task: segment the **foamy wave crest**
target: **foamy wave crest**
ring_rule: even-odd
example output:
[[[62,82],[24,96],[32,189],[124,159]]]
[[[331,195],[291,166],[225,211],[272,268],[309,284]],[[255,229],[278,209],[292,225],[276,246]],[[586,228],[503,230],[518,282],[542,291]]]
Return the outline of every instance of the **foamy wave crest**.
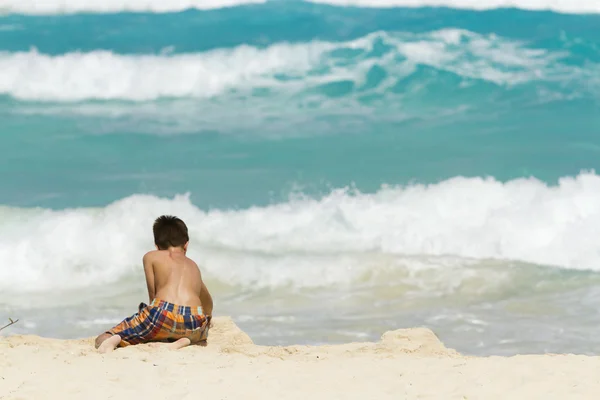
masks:
[[[62,14],[67,14],[87,12],[99,13],[118,12],[152,12],[156,13],[181,11],[189,9],[195,9],[204,10],[238,6],[246,4],[255,4],[267,2],[264,0],[176,0],[167,2],[158,0],[134,0],[130,1],[122,0],[108,0],[91,2],[86,0],[46,0],[42,1],[34,0],[4,0],[0,6],[0,12],[33,15]]]
[[[374,194],[362,194],[340,189],[321,199],[296,197],[285,203],[236,211],[219,210],[203,211],[191,204],[188,195],[167,199],[141,195],[132,196],[100,209],[76,209],[59,211],[3,208],[0,213],[0,289],[37,289],[87,285],[113,281],[136,272],[142,280],[140,263],[143,253],[153,247],[151,225],[156,216],[165,213],[181,216],[188,223],[191,238],[190,255],[202,265],[206,277],[233,285],[241,285],[309,287],[346,284],[402,269],[408,271],[423,267],[419,261],[428,256],[447,257],[435,264],[442,275],[447,267],[448,257],[458,256],[460,265],[468,265],[467,260],[508,259],[564,268],[600,270],[600,254],[597,243],[600,232],[600,175],[583,173],[578,176],[562,178],[557,186],[549,186],[535,179],[519,179],[504,183],[491,179],[457,177],[438,184],[383,188]]]
[[[308,0],[314,3],[321,3],[342,6],[370,7],[379,8],[406,7],[445,7],[463,9],[484,10],[502,8],[516,8],[528,10],[548,10],[561,13],[573,13],[577,14],[588,13],[600,13],[600,3],[595,0]]]
[[[0,53],[0,93],[27,100],[72,101],[91,99],[151,100],[163,97],[210,97],[230,93],[251,95],[253,89],[262,88],[295,92],[314,89],[331,83],[353,81],[357,91],[369,90],[383,92],[395,86],[399,81],[415,72],[419,66],[426,66],[455,74],[465,79],[483,80],[500,85],[514,85],[537,80],[559,80],[569,77],[576,80],[588,77],[581,72],[556,62],[563,54],[528,48],[522,43],[504,40],[493,35],[486,36],[462,30],[449,29],[423,34],[390,33],[378,32],[346,43],[313,42],[302,44],[276,44],[265,49],[243,46],[232,49],[221,49],[195,54],[167,55],[120,55],[102,51],[51,56],[32,51],[20,53]],[[373,84],[371,76],[379,76]],[[585,82],[587,86],[597,78]]]
[[[51,100],[65,101],[89,99],[105,99],[148,100],[164,97],[210,97],[228,90],[253,86],[268,85],[275,73],[282,72],[302,72],[308,69],[327,46],[316,43],[308,46],[288,45],[274,45],[265,50],[244,46],[231,50],[216,50],[201,54],[191,54],[172,56],[157,56],[153,55],[137,56],[118,55],[105,51],[96,51],[88,53],[73,53],[57,56],[50,56],[33,51],[25,53],[1,53],[0,58],[0,92],[22,99]]]

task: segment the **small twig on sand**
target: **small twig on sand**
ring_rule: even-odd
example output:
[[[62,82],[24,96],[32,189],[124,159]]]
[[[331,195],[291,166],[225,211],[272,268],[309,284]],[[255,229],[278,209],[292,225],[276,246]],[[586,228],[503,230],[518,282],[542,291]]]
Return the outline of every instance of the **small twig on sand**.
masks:
[[[13,320],[12,318],[9,318],[10,323],[0,328],[0,332],[1,331],[10,326],[17,323],[18,322],[19,322],[18,318],[17,320]]]

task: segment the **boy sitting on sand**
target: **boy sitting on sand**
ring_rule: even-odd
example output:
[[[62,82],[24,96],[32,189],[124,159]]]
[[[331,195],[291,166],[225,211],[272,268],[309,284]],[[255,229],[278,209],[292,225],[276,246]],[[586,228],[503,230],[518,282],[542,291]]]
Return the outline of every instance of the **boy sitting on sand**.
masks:
[[[212,298],[202,279],[200,271],[195,262],[186,256],[189,239],[187,227],[181,219],[171,216],[162,216],[157,218],[153,226],[154,239],[157,250],[148,252],[143,258],[143,263],[150,302],[149,306],[143,303],[139,304],[139,311],[116,326],[96,338],[95,345],[100,352],[108,352],[118,347],[151,342],[170,342],[167,346],[173,349],[179,349],[192,344],[206,344],[213,306]]]

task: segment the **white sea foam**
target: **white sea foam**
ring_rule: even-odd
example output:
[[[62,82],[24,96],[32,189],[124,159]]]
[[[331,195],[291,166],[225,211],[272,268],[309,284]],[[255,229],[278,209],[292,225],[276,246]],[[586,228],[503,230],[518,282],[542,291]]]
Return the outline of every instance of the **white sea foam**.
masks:
[[[425,66],[452,73],[467,79],[478,79],[500,85],[517,85],[525,82],[569,79],[575,82],[582,81],[588,87],[598,83],[592,72],[593,65],[588,67],[590,73],[560,64],[561,53],[529,48],[522,43],[456,29],[447,29],[424,34],[414,34],[377,32],[346,43],[315,42],[296,44],[279,43],[264,49],[246,46],[208,51],[203,53],[172,55],[120,55],[105,51],[99,51],[51,56],[34,51],[18,53],[0,53],[0,93],[26,100],[61,101],[75,101],[88,99],[141,101],[162,98],[204,98],[230,94],[244,96],[259,88],[274,91],[296,92],[335,82],[353,81],[359,89],[366,83],[369,72],[375,67],[383,69],[387,75],[373,90],[382,92],[416,71],[417,66]]]
[[[0,12],[33,15],[66,14],[89,12],[98,13],[131,12],[151,12],[155,13],[174,12],[190,9],[194,9],[205,10],[239,6],[249,4],[257,4],[266,2],[266,0],[174,0],[170,1],[150,0],[135,0],[131,1],[119,0],[90,1],[85,0],[3,0],[0,6]]]
[[[600,232],[600,175],[583,173],[576,177],[565,177],[554,187],[533,179],[520,179],[504,183],[491,179],[459,177],[429,186],[385,187],[373,195],[338,190],[321,199],[296,197],[285,203],[236,211],[218,210],[206,212],[192,205],[187,195],[166,199],[140,195],[131,196],[100,209],[45,210],[0,208],[0,291],[71,287],[111,282],[136,272],[143,281],[140,265],[142,254],[153,247],[151,225],[156,216],[166,213],[181,216],[188,224],[191,236],[190,255],[199,261],[207,278],[229,285],[302,288],[348,285],[380,279],[391,282],[387,277],[400,274],[404,285],[420,285],[419,279],[438,286],[436,290],[453,291],[476,273],[491,273],[477,278],[498,283],[511,278],[504,275],[505,261],[487,270],[469,268],[478,260],[515,260],[569,269],[600,270],[600,254],[597,243]],[[473,290],[483,290],[480,280]]]
[[[502,8],[516,8],[528,10],[547,10],[562,13],[574,13],[579,14],[596,13],[600,13],[600,3],[596,0],[308,0],[315,3],[321,3],[342,6],[370,7],[379,8],[406,7],[445,7],[461,9],[484,10]]]
[[[3,0],[0,10],[5,12],[36,15],[45,14],[66,14],[84,12],[123,12],[138,11],[159,13],[164,12],[172,12],[190,9],[198,9],[202,10],[237,6],[256,3],[265,3],[267,0],[178,0],[166,2],[157,0],[135,0],[131,1],[119,0],[110,0],[93,2],[82,0],[46,0],[42,1],[30,0]],[[381,8],[398,7],[448,7],[452,8],[482,10],[509,7],[531,10],[550,10],[562,13],[600,13],[600,4],[594,0],[450,0],[310,0],[312,2],[329,4],[339,6],[377,7]]]

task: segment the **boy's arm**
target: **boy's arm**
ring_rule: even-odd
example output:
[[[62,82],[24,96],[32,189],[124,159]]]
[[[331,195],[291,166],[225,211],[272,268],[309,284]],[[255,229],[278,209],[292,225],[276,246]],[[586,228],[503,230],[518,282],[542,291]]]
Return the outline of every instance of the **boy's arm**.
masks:
[[[155,282],[153,265],[150,253],[146,253],[143,258],[143,263],[146,280],[149,299],[150,302],[152,302],[155,296]]]
[[[213,301],[211,296],[210,293],[205,285],[203,280],[202,279],[200,294],[200,299],[202,306],[203,311],[205,315],[210,316],[212,316],[213,308]]]

